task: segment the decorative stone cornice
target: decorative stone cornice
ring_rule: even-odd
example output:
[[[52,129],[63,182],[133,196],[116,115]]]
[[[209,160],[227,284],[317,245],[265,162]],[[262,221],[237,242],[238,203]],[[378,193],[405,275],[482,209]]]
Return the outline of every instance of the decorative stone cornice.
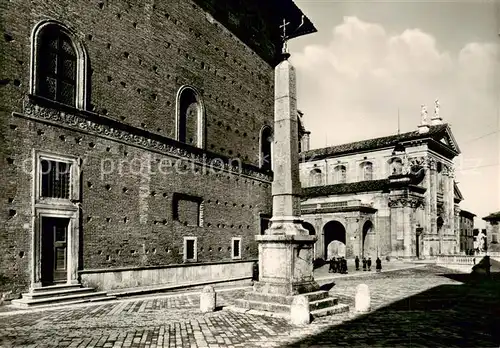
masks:
[[[418,208],[419,207],[424,208],[424,204],[425,204],[423,200],[415,198],[411,198],[401,197],[399,198],[389,198],[388,204],[390,208],[399,208],[410,207],[414,209]]]
[[[230,159],[205,150],[187,145],[166,137],[133,127],[91,112],[79,110],[35,96],[29,95],[24,102],[24,114],[13,113],[14,115],[37,120],[78,131],[127,143],[131,146],[135,146],[199,164],[236,174],[246,175],[255,179],[268,182],[272,182],[272,175],[262,172],[255,166],[244,164],[240,167],[232,165]]]

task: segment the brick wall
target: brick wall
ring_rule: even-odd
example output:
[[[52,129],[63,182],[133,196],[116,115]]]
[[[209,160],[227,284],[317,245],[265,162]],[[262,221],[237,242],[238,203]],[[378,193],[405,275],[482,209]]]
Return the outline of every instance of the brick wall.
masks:
[[[170,138],[175,136],[176,93],[182,85],[191,85],[200,92],[206,114],[206,150],[230,157],[238,157],[245,163],[258,165],[259,131],[264,124],[273,125],[273,72],[270,66],[195,4],[185,0],[153,1],[65,1],[35,2],[20,0],[6,3],[2,8],[4,37],[0,45],[0,141],[1,179],[0,208],[2,224],[0,232],[0,283],[3,289],[23,290],[29,285],[32,235],[31,170],[32,148],[83,158],[81,182],[82,190],[82,244],[80,266],[84,268],[154,265],[182,262],[182,237],[188,235],[198,236],[198,261],[230,260],[231,236],[242,236],[242,259],[257,257],[257,248],[253,236],[259,233],[259,212],[270,213],[270,184],[254,178],[225,172],[215,175],[188,170],[183,175],[134,175],[130,173],[102,175],[101,168],[104,159],[115,164],[136,159],[154,166],[168,157],[129,144],[13,116],[12,112],[23,113],[23,101],[29,91],[30,39],[32,27],[42,19],[54,19],[68,26],[85,46],[90,60],[88,109],[103,116]],[[172,198],[175,191],[201,197],[204,201],[204,227],[186,226],[172,219]]]

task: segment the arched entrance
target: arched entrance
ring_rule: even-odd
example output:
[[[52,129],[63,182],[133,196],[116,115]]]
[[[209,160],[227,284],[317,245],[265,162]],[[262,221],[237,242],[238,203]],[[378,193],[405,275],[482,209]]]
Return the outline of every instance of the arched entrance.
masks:
[[[364,223],[362,230],[362,257],[376,257],[375,242],[375,234],[373,230],[373,223],[369,220]]]
[[[309,235],[316,235],[316,232],[313,225],[307,222],[303,221],[302,224],[303,227],[309,231]]]
[[[323,228],[324,239],[325,253],[325,259],[329,260],[334,257],[346,256],[346,231],[344,227],[340,222],[336,221],[329,221]]]

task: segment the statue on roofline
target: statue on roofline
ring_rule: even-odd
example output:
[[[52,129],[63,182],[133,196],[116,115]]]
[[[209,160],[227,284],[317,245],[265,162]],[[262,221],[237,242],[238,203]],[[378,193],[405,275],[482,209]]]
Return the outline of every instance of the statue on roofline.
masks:
[[[427,109],[425,104],[422,104],[421,107],[421,123],[422,125],[427,124],[427,116],[428,114]]]

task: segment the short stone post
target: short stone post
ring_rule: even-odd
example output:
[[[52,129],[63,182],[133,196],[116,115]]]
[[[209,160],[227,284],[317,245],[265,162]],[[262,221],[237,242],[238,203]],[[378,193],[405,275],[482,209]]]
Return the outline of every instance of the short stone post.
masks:
[[[355,303],[355,310],[358,312],[369,312],[370,310],[371,305],[370,292],[368,286],[365,284],[361,284],[356,287]]]
[[[294,325],[305,325],[310,323],[310,314],[309,301],[307,297],[303,295],[296,295],[293,299],[291,306],[291,323]]]
[[[202,313],[206,313],[215,311],[216,303],[216,293],[213,287],[211,286],[205,286],[202,291],[200,295],[200,309]]]

